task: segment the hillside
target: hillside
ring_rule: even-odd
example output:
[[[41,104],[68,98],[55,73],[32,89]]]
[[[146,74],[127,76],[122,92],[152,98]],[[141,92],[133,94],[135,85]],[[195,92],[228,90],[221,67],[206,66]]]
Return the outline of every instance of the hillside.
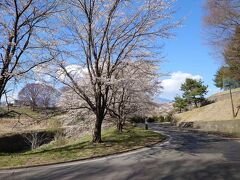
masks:
[[[230,97],[229,90],[228,91],[220,92],[213,95],[208,98],[209,100],[218,101],[229,99],[230,101]],[[235,98],[239,98],[238,97],[240,94],[240,88],[236,88],[238,89],[233,89],[232,92],[232,94],[236,96]]]
[[[229,91],[223,91],[225,92],[218,93],[208,98],[211,100],[215,100],[215,103],[213,103],[209,105],[186,112],[179,114],[176,115],[177,118],[179,122],[186,122],[205,121],[214,121],[229,120],[240,119],[240,114],[235,118],[232,117],[232,111],[230,98]],[[237,106],[239,106],[240,104],[240,88],[233,90],[233,99],[235,108],[235,112],[237,110]]]
[[[164,116],[164,117],[166,116],[173,111],[174,107],[173,109],[173,103],[169,102],[167,103],[163,103],[155,104],[155,108],[153,108],[150,114],[153,116]]]

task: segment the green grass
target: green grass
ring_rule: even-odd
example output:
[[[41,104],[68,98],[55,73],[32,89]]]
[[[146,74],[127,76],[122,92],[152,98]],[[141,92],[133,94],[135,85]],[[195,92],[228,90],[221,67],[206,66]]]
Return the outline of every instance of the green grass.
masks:
[[[102,138],[105,143],[97,144],[91,143],[91,136],[86,136],[81,139],[77,142],[69,142],[62,145],[57,142],[47,145],[36,150],[23,153],[8,154],[0,153],[0,168],[15,167],[45,164],[75,160],[95,157],[113,154],[143,147],[150,145],[163,140],[165,137],[161,134],[135,127],[129,127],[122,133],[118,133],[115,129],[111,128],[108,130],[103,132]]]

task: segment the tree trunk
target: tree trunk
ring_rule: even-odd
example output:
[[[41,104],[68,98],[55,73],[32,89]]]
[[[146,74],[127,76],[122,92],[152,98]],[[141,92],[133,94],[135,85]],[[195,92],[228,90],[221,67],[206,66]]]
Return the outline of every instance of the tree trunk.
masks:
[[[32,105],[32,111],[35,111],[36,110],[36,106],[34,105]]]
[[[99,115],[96,115],[96,120],[93,133],[93,137],[92,142],[95,143],[100,143],[102,142],[101,135],[101,129],[103,118],[102,119],[100,115],[100,118]]]
[[[2,101],[1,102],[2,98],[2,94],[4,93],[0,92],[0,105]]]
[[[118,118],[117,125],[117,130],[120,132],[124,131],[123,130],[123,122],[119,119]]]
[[[104,102],[103,93],[102,95],[101,88],[101,84],[100,82],[97,86],[95,98],[96,104],[96,112],[95,110],[96,119],[94,128],[93,133],[93,137],[92,142],[95,143],[100,143],[102,142],[101,135],[101,129],[102,123],[104,119],[105,115],[106,102]]]
[[[198,105],[196,100],[195,102],[194,100],[195,108],[198,108]]]
[[[1,78],[0,81],[0,102],[2,100],[2,96],[3,96],[6,84],[3,78]]]

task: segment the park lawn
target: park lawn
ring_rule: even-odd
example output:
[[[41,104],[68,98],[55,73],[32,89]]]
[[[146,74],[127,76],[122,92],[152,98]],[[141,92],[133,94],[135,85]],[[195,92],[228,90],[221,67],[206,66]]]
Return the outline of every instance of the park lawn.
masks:
[[[11,153],[13,154],[0,153],[0,168],[6,168],[15,167],[28,166],[53,163],[70,161],[74,160],[98,157],[127,151],[132,150],[151,145],[164,140],[165,136],[155,132],[149,130],[145,130],[140,128],[131,126],[125,129],[123,133],[118,133],[113,127],[103,132],[102,137],[104,143],[98,144],[91,143],[91,136],[86,136],[82,138],[77,142],[71,142],[64,145],[59,146],[58,142],[46,145],[35,150],[22,153]]]

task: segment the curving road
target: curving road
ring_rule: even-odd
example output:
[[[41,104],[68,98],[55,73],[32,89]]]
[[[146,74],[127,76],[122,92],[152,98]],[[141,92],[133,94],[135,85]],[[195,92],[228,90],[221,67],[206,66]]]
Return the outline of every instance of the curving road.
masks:
[[[173,127],[160,127],[157,125],[151,124],[151,129],[161,132],[169,136],[169,140],[163,144],[148,148],[143,149],[135,152],[88,161],[85,161],[40,167],[29,168],[14,170],[8,170],[0,171],[0,180],[26,180],[30,179],[51,180],[66,180],[71,179],[82,180],[106,180],[110,179],[114,180],[137,179],[135,180],[182,179],[186,180],[191,179],[197,179],[204,180],[208,179],[213,180],[230,179],[228,180],[240,179],[240,140],[235,140],[225,139],[215,135],[210,135],[202,133],[195,133],[187,131],[182,131]]]

